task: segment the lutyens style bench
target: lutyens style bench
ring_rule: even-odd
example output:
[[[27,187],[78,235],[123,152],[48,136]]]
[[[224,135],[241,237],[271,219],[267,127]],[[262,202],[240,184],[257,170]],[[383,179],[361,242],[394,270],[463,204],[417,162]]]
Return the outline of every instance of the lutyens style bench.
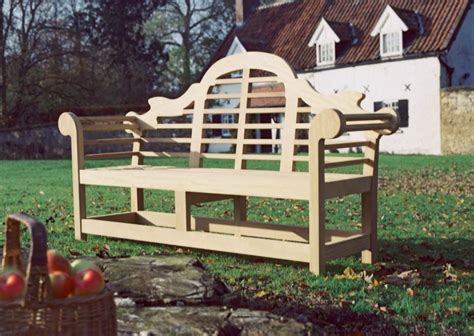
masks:
[[[332,95],[323,95],[314,90],[306,80],[297,78],[291,67],[279,57],[261,52],[249,52],[227,57],[218,61],[207,70],[200,83],[194,84],[178,99],[156,97],[149,100],[151,108],[144,114],[129,112],[126,116],[94,117],[78,117],[72,113],[63,113],[59,120],[60,132],[71,137],[75,234],[78,240],[90,234],[309,263],[311,271],[316,274],[322,273],[326,261],[362,252],[362,262],[371,263],[377,259],[377,196],[379,139],[398,130],[399,119],[393,109],[384,108],[374,113],[363,110],[360,104],[364,96],[358,93],[344,92]],[[277,198],[309,201],[309,226],[275,225],[247,220],[247,197]],[[87,217],[86,208],[86,185],[125,187],[131,189],[131,212]],[[326,230],[326,199],[361,193],[361,231]],[[192,204],[232,199],[234,206],[233,220],[191,216]],[[175,196],[175,214],[146,211],[144,205],[144,189],[171,190]],[[188,168],[153,165],[144,165],[144,158],[188,157]],[[85,160],[124,158],[132,159],[129,165],[85,169]],[[333,155],[326,152],[353,147],[364,147],[364,156]],[[202,162],[209,159],[231,160],[233,168],[204,168]],[[254,161],[277,161],[278,171],[250,169]],[[101,152],[90,154],[90,147],[117,148],[112,146],[130,146],[128,151]],[[327,169],[354,165],[360,167],[357,173],[335,173]],[[334,141],[349,132],[362,132],[358,140]],[[171,151],[175,146],[184,146],[187,151]],[[306,161],[308,172],[299,169]],[[124,136],[117,137],[117,131],[123,131]]]

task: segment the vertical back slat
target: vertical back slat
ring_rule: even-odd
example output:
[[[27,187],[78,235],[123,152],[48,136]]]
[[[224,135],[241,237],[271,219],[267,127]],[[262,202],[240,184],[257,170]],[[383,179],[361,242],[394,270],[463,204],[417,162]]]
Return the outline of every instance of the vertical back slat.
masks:
[[[298,98],[296,95],[286,94],[286,109],[284,117],[284,124],[281,135],[282,139],[281,156],[280,167],[280,171],[285,172],[289,172],[293,171],[294,165],[294,147],[296,131],[295,130],[297,119],[297,112]],[[288,94],[288,88],[285,87],[285,90]]]
[[[200,167],[202,162],[201,156],[202,144],[203,131],[204,115],[204,111],[208,104],[205,98],[205,92],[203,92],[201,96],[195,97],[194,106],[195,107],[194,111],[192,127],[191,140],[189,162],[189,167],[194,168]]]
[[[246,161],[243,160],[243,156],[245,147],[244,144],[245,132],[245,128],[247,120],[247,116],[246,112],[248,101],[249,86],[250,70],[249,68],[244,68],[242,73],[241,90],[240,102],[239,109],[240,107],[237,134],[236,154],[234,168],[239,170],[246,168]]]

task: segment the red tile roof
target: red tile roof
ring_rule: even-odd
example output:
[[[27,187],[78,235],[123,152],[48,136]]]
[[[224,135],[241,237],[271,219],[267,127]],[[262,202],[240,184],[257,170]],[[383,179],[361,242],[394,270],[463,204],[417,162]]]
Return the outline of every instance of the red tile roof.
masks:
[[[416,55],[442,52],[447,50],[470,5],[471,0],[296,0],[292,2],[268,7],[260,7],[250,16],[242,27],[234,27],[229,34],[217,52],[214,60],[225,56],[236,35],[248,51],[264,51],[273,53],[282,57],[290,63],[297,70],[310,69],[316,67],[315,47],[309,48],[308,44],[322,16],[330,23],[353,25],[358,42],[353,45],[349,43],[338,48],[336,65],[345,65],[380,60],[379,47],[379,38],[369,36],[387,4],[393,7],[411,30],[416,27],[416,31],[409,39],[404,51],[404,55]],[[420,33],[420,19],[424,32]]]

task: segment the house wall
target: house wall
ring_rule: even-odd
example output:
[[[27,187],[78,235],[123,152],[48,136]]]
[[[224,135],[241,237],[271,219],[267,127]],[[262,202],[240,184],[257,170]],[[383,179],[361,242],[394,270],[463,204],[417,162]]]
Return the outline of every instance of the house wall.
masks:
[[[461,27],[456,36],[447,55],[447,62],[449,66],[455,68],[452,77],[452,86],[461,86],[474,85],[474,5],[472,5],[466,16]],[[447,86],[447,81],[446,83],[442,86]]]
[[[474,120],[474,87],[459,87],[455,88],[449,88],[441,90],[441,118],[442,124],[441,128],[442,144],[442,150],[443,154],[474,154],[474,136],[473,132]]]
[[[441,154],[440,107],[440,63],[437,57],[425,57],[427,58],[397,60],[359,66],[330,69],[308,73],[300,73],[299,77],[307,79],[319,91],[326,94],[333,94],[340,91],[356,91],[365,93],[366,97],[361,106],[368,111],[374,111],[374,101],[409,99],[409,127],[400,129],[397,133],[387,137],[383,137],[381,143],[381,151],[393,153],[414,154]],[[348,140],[361,138],[362,134],[354,133],[346,136]]]

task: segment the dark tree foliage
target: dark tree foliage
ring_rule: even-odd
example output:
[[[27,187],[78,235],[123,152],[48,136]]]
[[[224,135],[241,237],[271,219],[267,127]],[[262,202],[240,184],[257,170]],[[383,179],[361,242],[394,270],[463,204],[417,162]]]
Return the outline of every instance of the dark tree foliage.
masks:
[[[197,77],[231,25],[233,0],[23,0],[0,0],[1,13],[0,20],[0,127],[33,124],[55,121],[59,113],[66,110],[78,111],[82,114],[102,114],[121,113],[130,108],[146,109],[146,103],[149,96],[176,94]]]
[[[105,61],[104,70],[108,73],[115,73],[117,77],[114,84],[119,89],[117,93],[118,103],[135,103],[141,101],[152,93],[153,89],[156,85],[158,74],[166,66],[167,56],[158,35],[153,39],[147,39],[143,30],[144,24],[157,9],[164,4],[165,0],[132,0],[126,1],[100,0],[89,2],[86,8],[89,18],[92,40],[91,39],[93,49],[102,51],[101,55]]]

